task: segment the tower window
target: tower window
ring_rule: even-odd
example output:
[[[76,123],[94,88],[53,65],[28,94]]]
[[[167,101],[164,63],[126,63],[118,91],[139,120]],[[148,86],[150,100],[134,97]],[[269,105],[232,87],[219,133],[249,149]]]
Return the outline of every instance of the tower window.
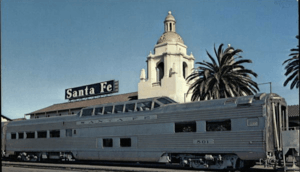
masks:
[[[183,78],[186,78],[187,70],[187,65],[184,61],[183,64],[183,72],[182,70],[183,74]]]
[[[157,67],[157,82],[160,82],[161,80],[164,76],[164,64],[162,61]]]
[[[170,31],[172,31],[172,23],[170,23]]]

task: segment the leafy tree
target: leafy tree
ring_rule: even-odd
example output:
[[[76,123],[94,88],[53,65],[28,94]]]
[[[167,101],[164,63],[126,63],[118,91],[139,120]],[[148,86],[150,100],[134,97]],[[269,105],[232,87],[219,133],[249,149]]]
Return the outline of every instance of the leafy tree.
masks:
[[[282,65],[287,64],[285,67],[286,73],[285,71],[285,76],[289,77],[285,80],[285,81],[283,85],[286,86],[291,81],[290,89],[292,89],[296,86],[297,90],[299,87],[299,46],[298,44],[298,48],[294,48],[289,51],[293,51],[292,52],[289,56],[293,56],[292,57],[284,61]],[[296,36],[297,39],[299,39],[299,36]]]
[[[221,44],[217,51],[214,46],[214,51],[216,56],[216,60],[206,51],[208,56],[212,62],[195,62],[201,66],[195,68],[193,73],[187,77],[187,81],[192,83],[188,91],[188,93],[192,90],[192,101],[200,100],[215,99],[240,96],[247,95],[253,95],[253,93],[257,93],[259,90],[257,83],[253,81],[249,75],[252,75],[257,78],[257,74],[251,70],[247,69],[243,66],[243,63],[252,63],[252,61],[247,59],[238,59],[243,57],[238,55],[242,50],[231,47],[226,48],[225,51],[222,48],[223,44]]]

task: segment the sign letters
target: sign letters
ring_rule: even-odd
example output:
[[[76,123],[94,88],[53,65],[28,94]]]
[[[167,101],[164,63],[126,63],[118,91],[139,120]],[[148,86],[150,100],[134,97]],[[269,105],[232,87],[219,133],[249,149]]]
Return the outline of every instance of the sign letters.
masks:
[[[111,80],[109,81],[108,81],[92,84],[78,87],[66,89],[65,92],[65,99],[70,99],[68,100],[75,99],[76,99],[88,97],[100,95],[109,94],[118,92],[119,81]]]

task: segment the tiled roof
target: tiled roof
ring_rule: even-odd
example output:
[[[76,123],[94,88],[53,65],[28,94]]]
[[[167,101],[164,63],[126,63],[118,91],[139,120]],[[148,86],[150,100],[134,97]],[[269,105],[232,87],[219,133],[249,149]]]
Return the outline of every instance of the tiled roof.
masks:
[[[290,117],[294,117],[299,116],[299,105],[290,105],[292,106],[288,106],[288,116]]]
[[[120,102],[132,100],[137,99],[138,93],[136,92],[131,93],[123,94],[111,96],[85,100],[79,101],[70,102],[66,103],[56,104],[50,106],[33,112],[27,114],[27,115],[41,113],[57,111],[65,110],[82,108],[95,105],[110,103]]]

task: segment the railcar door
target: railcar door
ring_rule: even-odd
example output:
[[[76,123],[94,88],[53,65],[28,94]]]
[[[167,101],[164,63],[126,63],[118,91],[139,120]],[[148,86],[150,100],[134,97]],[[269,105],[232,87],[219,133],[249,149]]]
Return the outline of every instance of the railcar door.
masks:
[[[283,160],[284,164],[284,167],[286,167],[285,157],[286,157],[289,150],[291,150],[293,159],[300,159],[299,154],[300,147],[299,140],[299,135],[300,131],[298,130],[290,130],[289,125],[288,118],[288,114],[286,105],[282,99],[283,98],[277,97],[273,97],[271,102],[272,108],[273,125],[274,137],[274,141],[276,157],[277,160]]]
[[[293,159],[293,167],[296,159],[298,162],[298,167],[300,164],[300,138],[300,131],[296,129],[289,128],[289,124],[288,113],[287,109],[285,105],[280,105],[279,103],[279,115],[283,116],[279,122],[281,122],[279,128],[280,126],[280,147],[281,145],[280,153],[281,157],[279,157],[279,159],[283,159],[284,165],[285,170],[286,168],[286,157],[291,155]]]
[[[274,142],[275,150],[280,151],[282,151],[282,131],[288,130],[288,116],[286,110],[286,106],[281,103],[281,98],[279,97],[273,97],[272,104],[271,102],[272,108],[272,118],[273,124],[274,138]]]

